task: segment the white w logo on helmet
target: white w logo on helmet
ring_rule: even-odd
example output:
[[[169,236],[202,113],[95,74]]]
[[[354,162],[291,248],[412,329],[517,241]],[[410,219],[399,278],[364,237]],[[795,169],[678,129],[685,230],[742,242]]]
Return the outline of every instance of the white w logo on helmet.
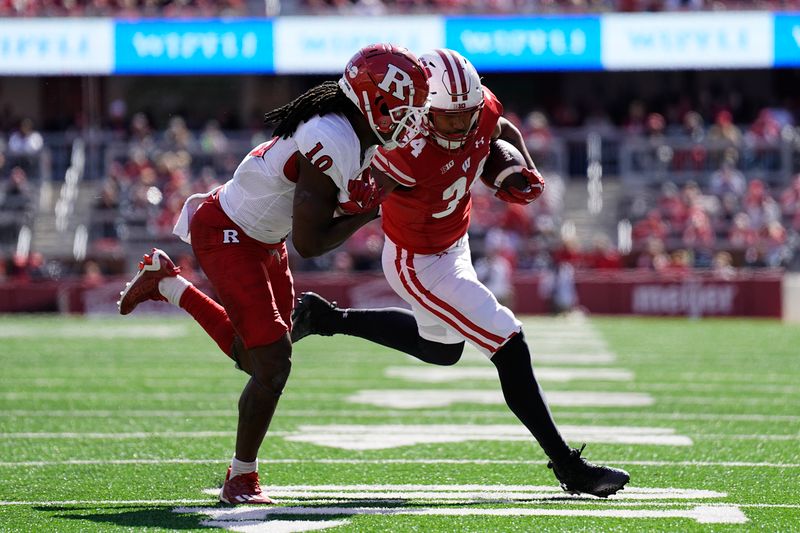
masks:
[[[389,63],[387,72],[380,84],[377,84],[379,88],[386,92],[392,92],[395,97],[403,101],[411,101],[413,98],[413,82],[410,75],[393,64]],[[410,89],[411,97],[407,99],[406,94],[406,88]],[[390,89],[394,84],[394,90]]]

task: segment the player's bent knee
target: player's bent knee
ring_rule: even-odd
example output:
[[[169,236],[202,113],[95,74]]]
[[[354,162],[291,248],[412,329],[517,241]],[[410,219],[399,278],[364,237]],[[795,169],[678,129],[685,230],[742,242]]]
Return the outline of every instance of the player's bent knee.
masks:
[[[429,361],[442,366],[452,366],[458,362],[463,352],[464,342],[453,344],[446,344],[428,340],[423,338],[419,342],[420,347],[427,357]]]
[[[250,361],[250,357],[248,352],[244,345],[243,341],[239,335],[235,335],[230,352],[230,356],[235,363],[236,368],[240,369],[250,375],[252,375],[253,371],[252,365]]]
[[[252,376],[266,389],[271,393],[277,396],[281,395],[291,371],[291,361],[292,347],[287,335],[273,344],[252,348],[247,350],[252,367]]]

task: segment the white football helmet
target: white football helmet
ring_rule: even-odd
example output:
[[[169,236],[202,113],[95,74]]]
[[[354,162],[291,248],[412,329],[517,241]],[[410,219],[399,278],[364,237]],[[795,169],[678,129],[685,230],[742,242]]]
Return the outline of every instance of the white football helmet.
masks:
[[[441,146],[449,150],[456,150],[462,147],[476,131],[479,117],[484,103],[484,98],[480,78],[474,66],[465,58],[457,52],[449,49],[437,49],[432,52],[422,55],[419,59],[428,74],[429,92],[431,103],[426,126],[427,134]],[[458,114],[472,112],[469,130],[463,133],[447,134],[437,131],[434,126],[436,114]]]

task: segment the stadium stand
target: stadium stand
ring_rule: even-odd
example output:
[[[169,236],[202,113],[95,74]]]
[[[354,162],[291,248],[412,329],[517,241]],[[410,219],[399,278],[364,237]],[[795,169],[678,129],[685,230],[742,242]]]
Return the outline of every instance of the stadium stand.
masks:
[[[543,271],[566,262],[576,268],[634,268],[660,270],[699,267],[796,267],[800,218],[800,176],[797,172],[797,145],[792,115],[785,114],[783,124],[764,127],[766,113],[760,113],[754,123],[728,127],[744,133],[721,143],[714,128],[703,129],[692,110],[685,130],[674,124],[667,135],[663,119],[648,118],[638,130],[631,121],[605,125],[606,138],[618,138],[619,182],[626,184],[610,207],[614,220],[630,220],[632,248],[622,255],[610,246],[612,226],[579,236],[563,229],[575,213],[565,211],[565,195],[585,197],[585,182],[570,177],[564,161],[584,154],[572,154],[563,136],[585,136],[595,125],[576,129],[550,128],[547,113],[538,108],[518,123],[548,180],[548,191],[542,200],[527,208],[498,202],[484,186],[473,187],[472,249],[477,256],[501,254],[516,271]],[[191,194],[208,190],[229,179],[242,153],[264,138],[264,131],[255,137],[248,131],[223,131],[214,119],[193,132],[182,118],[174,115],[162,131],[152,129],[145,114],[135,113],[124,130],[106,132],[95,153],[103,159],[102,175],[86,178],[92,206],[84,218],[88,228],[87,258],[104,274],[120,273],[124,251],[155,243],[169,249],[174,240],[170,231],[184,199]],[[12,254],[22,225],[32,225],[39,178],[30,180],[22,166],[4,164],[3,240],[7,261],[13,262]],[[378,223],[365,227],[338,251],[307,262],[293,255],[293,267],[300,271],[359,271],[379,269],[382,237]],[[38,169],[39,159],[20,159],[19,136],[4,151],[6,157]],[[55,270],[79,275],[86,269],[81,263]],[[754,134],[772,129],[781,132],[768,138]],[[43,153],[43,143],[30,142]],[[640,132],[650,137],[631,137]]]
[[[800,8],[800,1],[796,0],[529,0],[269,0],[226,0],[222,1],[200,0],[182,0],[176,1],[148,0],[4,0],[0,4],[0,17],[101,17],[112,16],[129,19],[154,17],[187,18],[265,16],[311,14],[381,15],[396,13],[413,14],[443,13],[448,14],[532,14],[631,12],[753,10],[795,10]]]
[[[566,264],[578,269],[637,269],[661,271],[701,268],[779,267],[800,270],[800,101],[793,91],[771,92],[736,74],[671,74],[667,90],[660,91],[668,74],[619,73],[575,73],[572,83],[552,73],[493,75],[490,86],[505,97],[507,115],[516,121],[549,184],[544,198],[526,210],[499,202],[481,185],[474,188],[472,247],[477,258],[502,256],[515,271],[547,271]],[[115,275],[130,267],[126,253],[155,243],[177,253],[170,229],[185,197],[227,181],[244,153],[268,135],[248,118],[260,114],[250,109],[206,109],[205,102],[237,102],[238,92],[223,93],[216,84],[208,95],[192,94],[187,102],[144,109],[135,102],[135,84],[106,87],[96,81],[106,95],[90,121],[87,114],[46,111],[39,117],[20,116],[8,105],[0,109],[0,264],[5,275],[25,271],[27,277]],[[800,9],[800,0],[744,1],[700,0],[346,0],[250,0],[157,2],[148,0],[0,1],[0,17],[227,17],[287,14],[476,13],[575,13],[765,9],[776,10]],[[339,251],[307,262],[293,254],[293,267],[299,271],[367,271],[379,269],[381,234],[377,223],[364,228]],[[790,72],[770,71],[771,88],[790,87],[797,78]],[[602,170],[603,181],[587,182],[587,163],[593,159]],[[155,93],[177,81],[155,77],[147,81]],[[59,231],[65,224],[76,230],[66,240]],[[26,252],[43,250],[47,241],[54,243],[40,258]],[[78,228],[84,228],[83,253],[74,253],[80,246]],[[76,177],[76,152],[82,172]],[[537,99],[525,88],[536,87]]]

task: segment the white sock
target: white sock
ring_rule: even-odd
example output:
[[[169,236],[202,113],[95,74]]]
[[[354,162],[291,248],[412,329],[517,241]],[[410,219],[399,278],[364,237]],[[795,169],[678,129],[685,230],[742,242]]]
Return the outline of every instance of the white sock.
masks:
[[[159,292],[171,303],[176,306],[180,306],[180,299],[183,293],[191,284],[188,280],[179,275],[174,277],[170,276],[160,280],[158,286]]]
[[[232,458],[231,467],[231,473],[230,477],[232,478],[238,475],[252,472],[256,472],[258,467],[258,460],[251,462],[244,462],[237,459],[234,454],[234,457]]]

